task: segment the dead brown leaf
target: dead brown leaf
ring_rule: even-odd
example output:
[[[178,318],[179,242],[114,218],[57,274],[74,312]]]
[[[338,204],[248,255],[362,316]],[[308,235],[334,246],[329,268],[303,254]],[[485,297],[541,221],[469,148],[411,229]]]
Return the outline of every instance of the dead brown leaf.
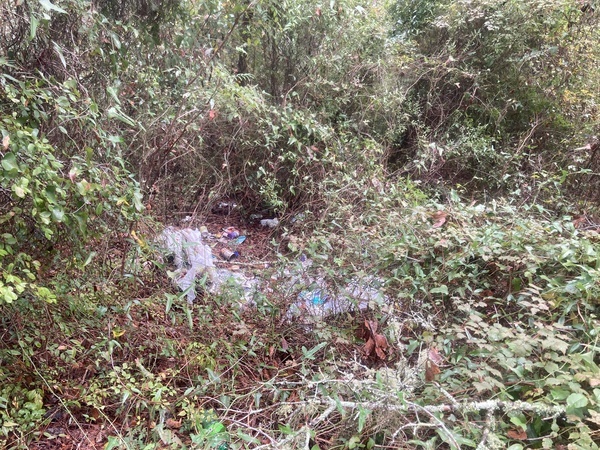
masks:
[[[435,347],[433,347],[429,349],[428,354],[428,358],[431,362],[432,361],[438,365],[438,366],[442,364],[443,362],[443,357]]]
[[[371,356],[373,352],[375,349],[375,341],[371,338],[369,338],[365,344],[363,348],[363,350],[366,356]]]
[[[384,335],[377,333],[378,323],[374,321],[365,320],[364,324],[368,334],[368,338],[363,348],[364,354],[368,357],[376,357],[382,360],[386,359],[386,353],[389,346],[387,340]]]
[[[4,150],[7,150],[10,144],[10,137],[11,136],[7,135],[3,138],[2,143]]]
[[[287,351],[289,347],[289,345],[287,341],[283,336],[281,339],[281,347],[283,351]]]
[[[439,367],[443,362],[443,358],[439,351],[435,347],[431,347],[428,351],[428,358],[425,365],[425,380],[428,382],[432,382],[438,374],[442,373],[441,372]]]
[[[435,378],[440,372],[439,366],[437,364],[430,360],[429,359],[426,363],[425,368],[425,379],[427,382],[431,382],[435,380]]]
[[[526,440],[527,438],[527,433],[521,428],[517,429],[512,429],[508,430],[507,435],[509,438],[517,440]]]
[[[431,216],[434,221],[432,228],[439,228],[443,226],[446,221],[448,214],[447,212],[443,211],[437,211]]]
[[[182,425],[181,421],[178,421],[174,419],[170,418],[166,420],[166,424],[168,428],[177,429],[179,429]]]
[[[600,386],[600,379],[596,378],[591,378],[588,381],[591,388],[592,386],[592,388]]]
[[[583,214],[573,220],[573,224],[576,229],[578,229],[582,228],[586,225],[588,221],[586,216],[587,215]]]

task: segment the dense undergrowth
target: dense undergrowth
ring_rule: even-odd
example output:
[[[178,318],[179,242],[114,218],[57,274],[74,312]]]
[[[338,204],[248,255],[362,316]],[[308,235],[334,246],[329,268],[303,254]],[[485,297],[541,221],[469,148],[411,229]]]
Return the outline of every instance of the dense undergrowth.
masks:
[[[321,4],[303,1],[26,1],[0,5],[0,235],[0,447],[15,448],[283,448],[337,449],[370,448],[524,448],[594,449],[600,440],[600,367],[597,314],[600,290],[600,226],[598,222],[598,30],[596,2],[467,0],[367,3],[351,0]],[[261,280],[261,294],[251,308],[240,308],[241,293],[234,285],[217,293],[206,290],[191,307],[172,283],[154,237],[168,224],[217,227],[232,224],[248,231],[249,242],[261,242],[240,268]],[[285,277],[301,268],[333,298],[358,284],[376,284],[384,294],[368,304],[324,317],[288,314],[304,290],[286,285]],[[280,219],[272,232],[251,223],[256,214]],[[214,215],[222,202],[237,207],[226,216]]]

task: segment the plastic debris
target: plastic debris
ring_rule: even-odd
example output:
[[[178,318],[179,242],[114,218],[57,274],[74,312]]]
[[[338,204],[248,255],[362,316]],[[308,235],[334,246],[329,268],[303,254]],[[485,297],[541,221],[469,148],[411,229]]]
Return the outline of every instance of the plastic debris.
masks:
[[[188,303],[192,304],[196,297],[196,282],[204,276],[206,292],[226,294],[233,289],[235,299],[243,308],[256,305],[257,299],[264,298],[265,294],[274,290],[284,290],[297,297],[284,316],[289,320],[318,320],[331,315],[353,310],[364,310],[376,304],[384,304],[389,302],[389,298],[384,294],[382,281],[372,276],[357,277],[345,285],[335,289],[326,282],[326,276],[318,267],[314,267],[313,260],[302,254],[294,266],[282,268],[281,272],[264,281],[259,278],[248,278],[240,271],[216,268],[212,249],[203,241],[211,236],[205,227],[198,229],[168,227],[157,237],[157,244],[163,249],[165,256],[173,256],[176,269],[171,275],[178,287],[185,293]],[[224,238],[220,239],[225,245],[219,252],[220,257],[228,262],[240,256],[235,250],[235,247],[243,243],[247,237],[242,235],[230,240]]]
[[[303,222],[306,218],[307,214],[303,212],[293,216],[290,221],[293,224],[297,222]]]
[[[312,291],[303,291],[299,294],[298,298],[304,302],[308,302],[313,305],[317,306],[325,304],[329,297],[320,290]]]
[[[202,239],[207,239],[211,237],[211,235],[208,230],[206,226],[201,226],[199,230],[201,234]]]
[[[225,292],[225,286],[232,289],[237,292],[236,299],[244,299],[240,303],[240,307],[251,307],[256,305],[255,298],[260,295],[259,288],[259,281],[255,278],[248,278],[239,272],[234,272],[227,269],[216,269],[214,276],[214,291],[220,291]]]
[[[274,228],[278,226],[279,222],[280,221],[276,218],[272,218],[274,219],[264,219],[260,220],[260,222],[261,226],[270,228]]]
[[[202,242],[202,232],[197,229],[178,229],[174,227],[167,227],[159,236],[157,240],[167,255],[173,255],[175,265],[177,269],[174,274],[175,281],[179,288],[186,293],[188,303],[192,304],[196,297],[195,286],[195,280],[198,275],[207,275],[209,283],[213,281],[215,268],[211,248]]]
[[[227,238],[228,239],[234,239],[240,236],[239,232],[236,228],[232,227],[228,227],[224,229],[223,230],[223,237]]]
[[[298,266],[284,272],[281,277],[284,284],[290,291],[300,291],[296,299],[290,306],[285,316],[288,320],[307,319],[317,319],[343,312],[354,310],[363,311],[376,304],[389,303],[389,298],[382,292],[383,282],[373,277],[356,278],[334,292],[330,292],[324,277],[320,275],[318,270],[312,269],[313,261],[302,254],[298,261]]]
[[[213,207],[211,211],[215,214],[226,215],[230,214],[232,211],[238,207],[237,203],[233,202],[220,202],[214,207]]]
[[[239,235],[234,241],[233,239],[233,244],[238,245],[242,244],[246,240],[246,236],[242,235]]]

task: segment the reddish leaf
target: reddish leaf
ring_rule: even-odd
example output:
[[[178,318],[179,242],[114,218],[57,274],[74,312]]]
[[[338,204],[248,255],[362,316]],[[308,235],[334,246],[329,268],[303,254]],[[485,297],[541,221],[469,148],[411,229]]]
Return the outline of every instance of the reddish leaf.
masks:
[[[386,352],[388,348],[388,344],[387,340],[384,335],[379,334],[375,335],[376,349],[376,353],[379,358],[383,360],[386,359]]]
[[[446,221],[446,219],[448,215],[448,213],[443,211],[436,211],[432,216],[434,222],[432,226],[432,228],[439,228],[443,226]]]
[[[389,346],[386,338],[381,334],[377,333],[378,323],[374,321],[365,320],[364,324],[366,329],[366,334],[368,335],[368,339],[363,348],[363,351],[367,357],[376,357],[383,360],[387,357],[386,352]]]
[[[179,429],[182,425],[181,421],[177,421],[171,418],[170,418],[166,420],[166,424],[168,428]]]
[[[584,214],[574,219],[573,222],[574,227],[577,229],[583,228],[587,223],[587,218]]]
[[[526,440],[527,438],[527,433],[521,428],[517,429],[512,429],[508,430],[507,434],[509,438],[517,440]]]
[[[209,110],[209,119],[212,120],[216,117],[216,111],[214,109],[210,109],[212,110]]]
[[[430,382],[434,381],[435,377],[440,373],[440,370],[438,366],[435,362],[429,360],[426,362],[425,369],[425,381]]]
[[[435,347],[431,347],[428,351],[428,359],[425,365],[425,380],[428,382],[434,381],[435,377],[441,372],[439,367],[443,362],[443,358],[439,351]]]
[[[365,320],[365,325],[368,331],[369,330],[372,334],[376,333],[378,327],[378,323],[375,321],[373,321]]]
[[[287,351],[289,347],[289,345],[285,338],[283,336],[281,339],[281,347],[283,351]]]
[[[363,350],[366,356],[371,356],[375,348],[375,341],[371,338],[369,338],[365,345],[364,344]]]
[[[443,360],[443,358],[439,352],[435,347],[433,347],[429,349],[428,354],[428,359],[433,362],[438,366],[442,364]]]

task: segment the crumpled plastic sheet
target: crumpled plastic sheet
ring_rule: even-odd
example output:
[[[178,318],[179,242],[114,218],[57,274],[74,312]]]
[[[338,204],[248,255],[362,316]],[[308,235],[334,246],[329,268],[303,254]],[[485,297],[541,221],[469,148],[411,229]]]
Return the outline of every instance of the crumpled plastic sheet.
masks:
[[[289,292],[300,292],[294,302],[290,306],[286,314],[286,319],[293,319],[299,317],[307,317],[320,318],[343,312],[355,310],[363,311],[377,304],[384,304],[389,302],[389,298],[382,292],[383,282],[371,275],[361,279],[355,278],[337,291],[336,295],[329,291],[325,279],[319,276],[317,271],[308,269],[314,264],[311,259],[302,257],[296,267],[284,271],[281,277]]]
[[[174,256],[174,262],[177,269],[175,272],[175,281],[177,285],[182,291],[187,292],[187,300],[191,305],[196,297],[196,293],[194,288],[195,282],[197,276],[207,274],[208,281],[212,282],[215,272],[215,267],[211,248],[202,242],[202,233],[197,229],[178,229],[174,227],[168,227],[158,236],[157,241],[164,250],[166,254],[170,254]]]
[[[173,227],[167,227],[157,238],[158,245],[162,248],[165,254],[174,256],[174,262],[177,269],[175,273],[175,283],[186,295],[188,303],[192,304],[196,297],[195,285],[197,278],[203,276],[207,276],[207,283],[210,292],[215,293],[219,292],[224,284],[237,285],[241,290],[247,306],[254,304],[253,299],[257,292],[257,280],[246,278],[243,274],[215,267],[213,255],[210,246],[203,244],[202,231],[188,228],[180,229]]]

